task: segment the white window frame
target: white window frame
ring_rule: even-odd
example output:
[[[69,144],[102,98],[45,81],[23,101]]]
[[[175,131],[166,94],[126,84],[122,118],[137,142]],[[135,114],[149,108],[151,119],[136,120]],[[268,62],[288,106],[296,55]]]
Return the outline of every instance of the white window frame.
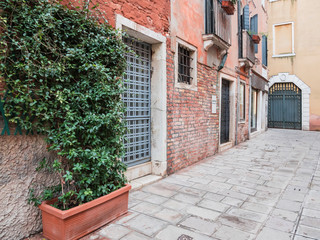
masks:
[[[246,82],[242,81],[240,81],[239,88],[239,123],[244,123],[246,120]],[[241,119],[241,113],[240,115],[241,110],[240,105],[241,97],[240,99],[241,90],[240,92],[241,88],[241,84],[242,85],[244,86],[243,99],[243,103],[244,117],[245,118]]]
[[[288,57],[295,56],[294,41],[294,22],[282,22],[284,23],[274,24],[273,27],[273,58],[282,57]],[[276,54],[276,45],[275,47],[276,42],[275,29],[277,26],[287,25],[291,24],[292,30],[292,48],[291,53],[287,54]]]
[[[180,88],[182,88],[190,90],[197,91],[197,57],[198,53],[197,52],[197,48],[194,46],[181,39],[177,38],[176,40],[175,59],[175,87]],[[178,81],[178,73],[179,69],[178,68],[179,64],[178,53],[178,49],[179,45],[180,45],[190,50],[192,60],[191,65],[192,69],[191,74],[192,80],[190,84],[179,82]]]

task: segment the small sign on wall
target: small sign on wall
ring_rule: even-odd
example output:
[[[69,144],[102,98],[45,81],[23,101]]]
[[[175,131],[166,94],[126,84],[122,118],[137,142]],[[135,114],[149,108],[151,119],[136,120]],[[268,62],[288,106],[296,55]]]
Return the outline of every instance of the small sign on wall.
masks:
[[[217,103],[217,101],[216,96],[212,95],[212,113],[216,113]]]

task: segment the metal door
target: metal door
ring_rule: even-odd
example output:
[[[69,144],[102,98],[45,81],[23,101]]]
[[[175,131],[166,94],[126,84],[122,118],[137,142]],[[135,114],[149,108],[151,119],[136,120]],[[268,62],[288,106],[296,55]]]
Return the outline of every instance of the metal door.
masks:
[[[273,128],[297,129],[301,129],[302,125],[301,122],[301,91],[295,84],[291,83],[275,83],[269,90],[268,118],[268,127]]]
[[[151,119],[150,96],[151,94],[150,89],[151,67],[151,45],[131,38],[125,38],[124,41],[135,53],[126,53],[127,64],[127,68],[125,76],[125,87],[126,89],[123,95],[123,100],[127,110],[125,115],[127,123],[127,132],[125,142],[126,154],[123,160],[128,166],[133,166],[150,161],[151,160],[150,147],[150,123]]]
[[[221,105],[221,115],[220,134],[220,142],[221,144],[225,143],[229,141],[229,137],[230,119],[230,108],[229,89],[229,82],[225,80],[222,80]]]

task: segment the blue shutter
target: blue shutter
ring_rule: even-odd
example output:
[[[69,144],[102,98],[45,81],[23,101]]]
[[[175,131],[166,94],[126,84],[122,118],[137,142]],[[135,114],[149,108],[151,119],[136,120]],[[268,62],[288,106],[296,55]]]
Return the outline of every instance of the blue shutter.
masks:
[[[263,65],[267,66],[268,65],[267,58],[268,57],[267,54],[267,36],[262,36],[262,61]]]
[[[250,30],[252,34],[258,34],[258,14],[254,15],[252,18],[251,16],[250,23]],[[255,53],[258,53],[258,44],[256,44],[254,45],[255,51]]]
[[[258,34],[258,16],[257,14],[255,15],[252,17],[251,16],[250,23],[250,31],[254,34]]]
[[[247,6],[244,6],[243,11],[243,29],[249,30],[250,25],[249,18],[249,5],[245,5]]]

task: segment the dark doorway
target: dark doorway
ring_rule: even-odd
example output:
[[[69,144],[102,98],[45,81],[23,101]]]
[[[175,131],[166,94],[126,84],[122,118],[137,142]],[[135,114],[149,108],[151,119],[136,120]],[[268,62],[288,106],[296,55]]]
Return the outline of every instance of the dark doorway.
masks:
[[[230,86],[229,81],[223,80],[222,79],[221,98],[221,115],[220,134],[220,142],[221,144],[225,143],[229,141],[230,121],[230,98],[229,94]]]

